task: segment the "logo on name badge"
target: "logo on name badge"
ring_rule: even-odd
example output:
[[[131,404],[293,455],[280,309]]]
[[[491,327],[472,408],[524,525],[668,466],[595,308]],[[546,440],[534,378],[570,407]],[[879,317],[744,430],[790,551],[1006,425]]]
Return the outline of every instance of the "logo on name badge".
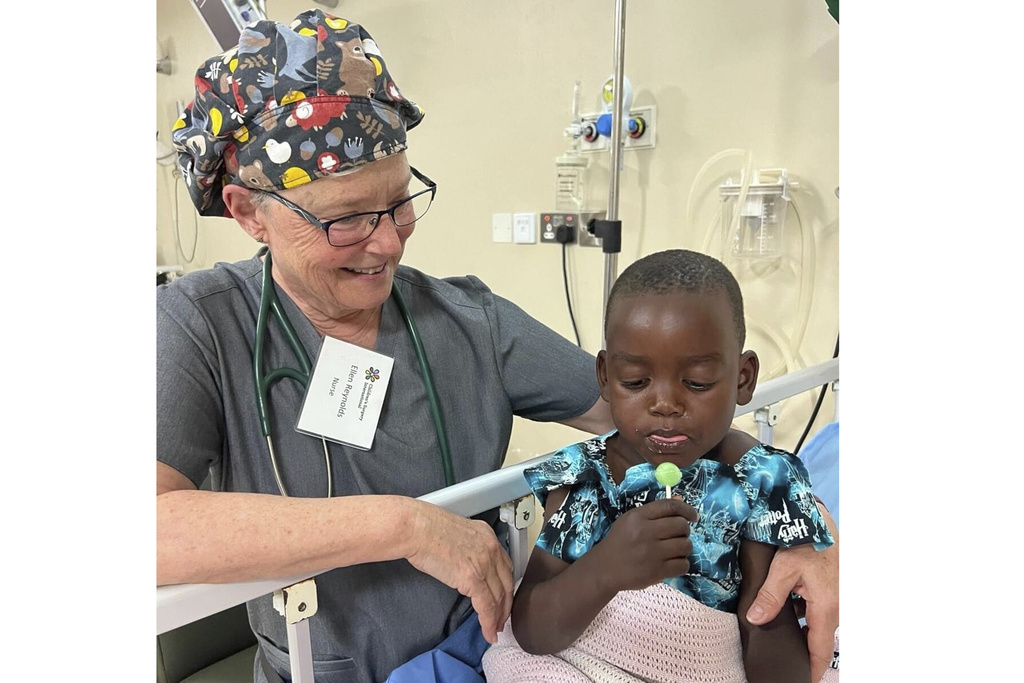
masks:
[[[371,367],[365,370],[366,376],[366,380],[373,382],[380,379],[379,369],[374,369],[371,365]]]

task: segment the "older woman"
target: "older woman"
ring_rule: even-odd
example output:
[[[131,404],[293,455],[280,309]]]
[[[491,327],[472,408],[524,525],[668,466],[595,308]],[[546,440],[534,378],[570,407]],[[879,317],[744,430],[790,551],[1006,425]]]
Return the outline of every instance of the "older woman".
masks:
[[[319,611],[311,626],[316,680],[381,681],[397,666],[443,640],[476,609],[485,638],[492,642],[510,612],[512,567],[492,528],[497,514],[470,521],[415,499],[422,494],[498,469],[504,459],[514,414],[600,433],[612,428],[595,380],[594,359],[470,277],[440,280],[399,264],[406,243],[438,190],[428,176],[408,165],[405,132],[420,122],[424,112],[400,93],[372,37],[359,25],[310,9],[287,26],[265,20],[242,32],[238,47],[208,60],[196,74],[196,98],[175,126],[173,138],[192,200],[203,215],[230,216],[262,246],[253,259],[187,275],[158,290],[158,583],[228,582],[317,572]],[[273,369],[306,367],[353,382],[324,340],[346,342],[339,354],[373,350],[394,363],[378,414],[360,407],[360,418],[377,421],[368,450],[347,445],[359,440],[303,426],[299,416],[332,403],[288,374],[264,392],[256,385],[282,376]],[[285,625],[266,595],[247,606],[262,651],[255,679],[287,673]],[[788,578],[825,585],[814,592],[829,601],[835,596],[834,563],[779,554]],[[372,381],[375,368],[358,366],[360,387]],[[196,490],[209,472],[214,491]],[[346,400],[369,407],[370,398],[352,396]]]

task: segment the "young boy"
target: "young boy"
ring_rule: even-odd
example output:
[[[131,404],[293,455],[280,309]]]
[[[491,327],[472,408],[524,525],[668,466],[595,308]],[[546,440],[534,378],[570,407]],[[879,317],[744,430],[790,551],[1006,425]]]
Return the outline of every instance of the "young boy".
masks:
[[[775,548],[813,542],[820,551],[834,542],[814,503],[806,470],[793,455],[762,445],[746,433],[731,428],[735,407],[750,402],[757,381],[758,359],[754,351],[743,351],[745,336],[742,297],[736,280],[719,261],[693,251],[671,250],[642,258],[624,271],[611,290],[605,321],[607,348],[597,355],[597,376],[617,430],[562,450],[525,474],[545,508],[545,523],[511,611],[514,640],[507,630],[483,660],[488,680],[588,680],[597,671],[617,670],[612,680],[703,681],[808,681],[810,677],[806,644],[793,609],[783,609],[775,622],[758,628],[743,617],[766,576]],[[667,461],[679,467],[683,475],[669,499],[653,475],[657,466]],[[546,666],[548,679],[537,673]]]

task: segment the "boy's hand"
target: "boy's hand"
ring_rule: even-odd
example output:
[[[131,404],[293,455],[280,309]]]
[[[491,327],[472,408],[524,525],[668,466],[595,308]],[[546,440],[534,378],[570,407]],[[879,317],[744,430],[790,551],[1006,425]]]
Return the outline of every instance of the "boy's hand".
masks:
[[[693,552],[690,537],[690,522],[697,520],[696,509],[676,498],[655,501],[628,511],[613,523],[607,535],[592,551],[602,554],[603,577],[612,591],[644,589],[666,578],[685,575],[689,570],[688,556]]]

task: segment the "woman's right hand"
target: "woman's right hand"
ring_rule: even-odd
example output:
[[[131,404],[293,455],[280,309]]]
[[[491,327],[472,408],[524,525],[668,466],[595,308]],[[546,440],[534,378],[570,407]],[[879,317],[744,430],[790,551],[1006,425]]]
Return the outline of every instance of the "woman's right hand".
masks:
[[[613,523],[606,537],[591,552],[600,552],[602,556],[603,576],[609,583],[608,587],[611,591],[640,590],[657,583],[666,578],[681,576],[689,571],[690,564],[688,558],[692,551],[690,536],[690,523],[697,520],[696,509],[677,498],[657,500],[629,510]]]
[[[405,557],[415,568],[435,578],[469,598],[478,615],[484,637],[489,643],[496,644],[498,631],[503,627],[510,614],[514,587],[512,563],[507,553],[500,545],[491,527],[485,522],[461,517],[432,504],[416,501],[410,530],[409,549]]]

